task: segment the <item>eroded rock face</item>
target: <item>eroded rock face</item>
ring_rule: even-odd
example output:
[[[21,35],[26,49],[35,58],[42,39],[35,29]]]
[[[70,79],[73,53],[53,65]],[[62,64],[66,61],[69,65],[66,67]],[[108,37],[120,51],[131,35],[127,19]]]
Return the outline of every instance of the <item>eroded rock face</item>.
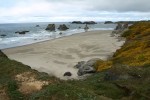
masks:
[[[76,64],[75,67],[79,69],[77,73],[79,77],[80,76],[81,76],[85,74],[94,73],[96,72],[96,68],[95,70],[94,65],[96,62],[96,61],[101,60],[99,58],[96,58],[92,59],[86,62],[84,61],[78,62],[77,66]]]
[[[18,31],[14,33],[23,34],[25,34],[30,31]]]
[[[55,24],[49,24],[45,30],[51,31],[55,31]]]
[[[64,31],[68,29],[70,29],[64,24],[62,25],[61,25],[57,28],[60,30]]]
[[[115,36],[115,34],[122,34],[128,27],[128,23],[125,23],[121,24],[123,23],[118,23],[114,31],[112,31],[112,36]]]
[[[122,24],[120,23],[118,23],[115,29],[116,30],[122,30]]]
[[[127,29],[129,25],[127,24],[129,23],[125,23],[123,26],[123,29]]]

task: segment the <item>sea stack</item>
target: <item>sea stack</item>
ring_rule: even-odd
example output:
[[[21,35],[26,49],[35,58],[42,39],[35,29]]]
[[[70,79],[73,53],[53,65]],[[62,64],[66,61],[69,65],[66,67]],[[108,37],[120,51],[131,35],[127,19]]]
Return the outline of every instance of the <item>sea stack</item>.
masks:
[[[45,30],[51,31],[55,31],[55,24],[49,24]]]
[[[68,29],[69,29],[64,23],[62,26],[61,24],[58,28],[59,30],[64,31]]]

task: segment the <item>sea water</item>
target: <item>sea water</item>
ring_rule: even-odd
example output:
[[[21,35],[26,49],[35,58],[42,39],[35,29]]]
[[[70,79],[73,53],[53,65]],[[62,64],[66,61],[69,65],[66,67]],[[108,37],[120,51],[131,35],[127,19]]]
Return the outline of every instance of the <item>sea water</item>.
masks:
[[[39,23],[20,23],[0,24],[0,49],[4,49],[14,47],[21,46],[38,42],[54,39],[59,38],[65,36],[67,36],[79,33],[86,31],[84,30],[85,24],[73,24],[69,22],[58,22],[54,23],[46,22],[41,22]],[[89,29],[88,31],[101,30],[112,30],[117,26],[114,24],[105,24],[101,22],[98,22],[100,23],[88,25]],[[56,26],[56,31],[54,32],[47,31],[45,30],[48,24],[55,24]],[[66,25],[69,29],[65,31],[59,31],[57,28],[62,24],[66,24]],[[30,31],[25,34],[16,34],[17,31]],[[36,27],[36,25],[39,25],[39,27]],[[61,33],[63,34],[60,34]]]

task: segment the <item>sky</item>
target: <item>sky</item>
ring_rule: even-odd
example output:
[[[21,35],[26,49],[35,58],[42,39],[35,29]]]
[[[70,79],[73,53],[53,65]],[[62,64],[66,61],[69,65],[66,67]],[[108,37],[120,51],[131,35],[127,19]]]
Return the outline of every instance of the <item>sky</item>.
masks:
[[[91,21],[89,20],[98,21],[115,21],[142,20],[150,20],[150,0],[0,0],[0,23],[13,23],[32,22],[65,22],[77,20],[84,21]]]

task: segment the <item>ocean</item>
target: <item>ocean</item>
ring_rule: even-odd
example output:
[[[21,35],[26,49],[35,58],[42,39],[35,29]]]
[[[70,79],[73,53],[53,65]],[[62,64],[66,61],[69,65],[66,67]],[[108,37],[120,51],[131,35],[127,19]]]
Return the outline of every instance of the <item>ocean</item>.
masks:
[[[53,23],[47,22],[42,22],[38,23],[16,23],[4,24],[0,24],[0,49],[12,48],[13,47],[21,46],[38,42],[54,39],[58,38],[75,34],[80,33],[86,31],[83,29],[85,26],[85,24],[73,24],[69,22],[57,22]],[[114,24],[105,24],[101,22],[98,22],[100,23],[89,25],[88,24],[89,30],[87,31],[102,30],[112,30],[117,26]],[[54,32],[50,32],[45,30],[48,24],[55,24],[56,26],[56,31]],[[57,28],[62,24],[66,24],[66,25],[69,29],[66,31],[59,31]],[[29,32],[23,35],[14,33],[17,31],[29,31]],[[39,27],[36,27],[36,25],[39,25]],[[60,36],[60,32],[62,33]],[[79,28],[80,27],[82,28]]]

